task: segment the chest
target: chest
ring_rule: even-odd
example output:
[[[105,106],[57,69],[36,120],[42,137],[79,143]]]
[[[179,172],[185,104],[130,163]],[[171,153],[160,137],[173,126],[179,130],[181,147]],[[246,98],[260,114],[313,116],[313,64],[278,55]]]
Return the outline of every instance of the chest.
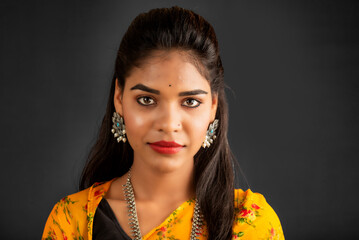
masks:
[[[166,205],[157,204],[148,202],[147,203],[141,202],[136,202],[136,207],[139,224],[139,226],[142,236],[144,236],[148,233],[155,229],[159,226],[176,210],[176,206]],[[107,200],[119,223],[128,236],[132,237],[131,229],[129,224],[130,220],[129,221],[127,202],[125,201],[107,199]]]

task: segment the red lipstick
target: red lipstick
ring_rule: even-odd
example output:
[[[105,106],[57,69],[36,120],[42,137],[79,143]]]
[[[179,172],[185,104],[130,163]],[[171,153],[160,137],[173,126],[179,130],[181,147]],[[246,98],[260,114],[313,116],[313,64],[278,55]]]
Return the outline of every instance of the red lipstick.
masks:
[[[172,142],[162,141],[157,141],[159,142],[149,143],[149,144],[152,149],[159,153],[164,154],[174,154],[180,151],[184,146],[177,143],[173,141]]]

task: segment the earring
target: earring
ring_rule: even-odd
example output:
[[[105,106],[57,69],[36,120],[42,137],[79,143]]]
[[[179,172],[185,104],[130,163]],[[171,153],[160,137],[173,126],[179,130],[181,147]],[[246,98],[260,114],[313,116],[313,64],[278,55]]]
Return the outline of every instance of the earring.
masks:
[[[215,132],[218,127],[218,119],[216,119],[213,121],[214,122],[210,124],[206,134],[206,137],[202,145],[203,148],[210,147],[210,146],[216,138]]]
[[[113,124],[112,127],[111,131],[114,135],[115,138],[117,138],[117,142],[123,141],[125,143],[127,139],[126,138],[125,134],[126,134],[125,126],[124,122],[123,117],[122,117],[116,112],[114,112],[112,119]]]

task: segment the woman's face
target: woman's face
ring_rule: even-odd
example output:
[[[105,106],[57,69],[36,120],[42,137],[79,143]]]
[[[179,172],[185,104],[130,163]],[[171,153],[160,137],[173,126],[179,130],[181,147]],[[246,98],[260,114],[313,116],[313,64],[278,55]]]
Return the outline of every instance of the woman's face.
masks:
[[[114,98],[115,109],[124,119],[128,141],[134,151],[134,165],[150,168],[164,172],[169,172],[185,168],[192,169],[193,165],[193,158],[200,148],[204,140],[209,124],[214,121],[217,107],[217,96],[212,96],[209,83],[198,71],[194,65],[187,61],[186,55],[177,51],[164,52],[157,51],[158,55],[154,55],[145,61],[140,68],[134,68],[131,72],[129,77],[125,79],[125,86],[122,93],[116,81],[116,88]]]

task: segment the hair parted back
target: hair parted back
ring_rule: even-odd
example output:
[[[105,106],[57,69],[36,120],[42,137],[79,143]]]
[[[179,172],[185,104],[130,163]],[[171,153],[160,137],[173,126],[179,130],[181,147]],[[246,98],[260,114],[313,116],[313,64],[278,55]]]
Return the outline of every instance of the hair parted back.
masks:
[[[227,139],[228,119],[228,111],[224,88],[224,74],[216,35],[212,26],[202,17],[192,11],[175,6],[170,8],[153,9],[136,17],[130,25],[122,40],[119,48],[115,65],[115,69],[105,115],[100,128],[97,141],[91,150],[80,180],[80,190],[87,188],[96,182],[107,181],[125,174],[131,167],[133,160],[133,151],[129,143],[118,143],[111,133],[112,123],[112,115],[115,110],[114,103],[114,97],[116,78],[121,89],[124,89],[125,80],[130,74],[133,67],[140,67],[143,61],[147,59],[156,50],[168,51],[173,50],[178,50],[187,54],[193,61],[200,72],[209,81],[212,93],[217,94],[218,102],[216,117],[219,121],[216,139],[210,147],[205,149],[201,148],[194,157],[194,181],[196,189],[196,195],[207,226],[209,235],[208,239],[216,239],[220,240],[231,239],[234,216],[234,191],[233,158]]]

